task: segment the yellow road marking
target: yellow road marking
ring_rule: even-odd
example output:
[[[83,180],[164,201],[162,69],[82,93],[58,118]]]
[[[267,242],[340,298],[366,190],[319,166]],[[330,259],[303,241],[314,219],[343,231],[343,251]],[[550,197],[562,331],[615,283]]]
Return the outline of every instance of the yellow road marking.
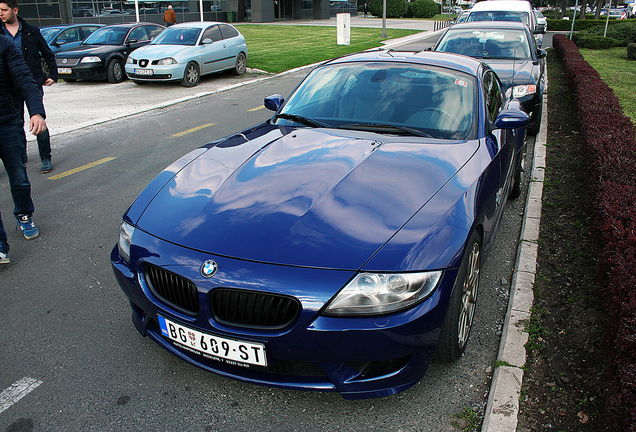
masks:
[[[207,124],[203,124],[203,125],[192,128],[179,133],[174,134],[173,133],[172,138],[177,138],[202,129],[215,125],[214,123],[209,123]]]
[[[261,105],[261,106],[254,108],[248,110],[248,112],[253,112],[258,110],[266,108],[263,106],[265,105]]]
[[[91,163],[75,168],[71,170],[60,173],[47,178],[50,180],[56,180],[82,171],[113,160],[117,158],[114,157],[108,157],[101,159]]]

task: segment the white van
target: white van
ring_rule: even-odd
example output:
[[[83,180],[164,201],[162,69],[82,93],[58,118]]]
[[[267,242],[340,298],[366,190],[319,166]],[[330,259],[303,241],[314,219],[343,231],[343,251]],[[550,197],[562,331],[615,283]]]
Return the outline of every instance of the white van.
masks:
[[[528,26],[535,37],[538,47],[542,47],[543,34],[545,34],[545,26],[538,24],[532,5],[528,1],[510,0],[504,0],[502,1],[494,0],[484,1],[479,2],[474,5],[466,22],[481,21],[507,21],[522,22]]]

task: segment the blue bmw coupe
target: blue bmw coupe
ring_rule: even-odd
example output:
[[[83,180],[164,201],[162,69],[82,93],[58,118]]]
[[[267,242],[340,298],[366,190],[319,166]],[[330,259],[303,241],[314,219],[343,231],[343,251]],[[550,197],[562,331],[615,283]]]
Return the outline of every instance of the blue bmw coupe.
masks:
[[[192,151],[164,170],[141,193],[123,216],[118,243],[110,255],[114,272],[131,305],[133,321],[138,331],[181,359],[219,375],[252,383],[291,389],[334,391],[349,399],[387,396],[410,388],[422,378],[433,358],[448,362],[459,359],[468,343],[479,286],[482,255],[493,245],[507,198],[519,195],[525,130],[528,119],[517,100],[508,101],[497,76],[486,64],[472,58],[439,52],[396,52],[383,50],[356,54],[329,61],[315,68],[286,100],[278,94],[265,98],[265,106],[275,112],[270,120]]]

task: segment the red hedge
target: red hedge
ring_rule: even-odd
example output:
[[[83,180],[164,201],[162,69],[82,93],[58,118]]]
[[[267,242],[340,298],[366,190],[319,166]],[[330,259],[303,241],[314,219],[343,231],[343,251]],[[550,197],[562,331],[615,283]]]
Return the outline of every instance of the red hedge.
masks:
[[[554,35],[553,45],[564,64],[567,83],[575,98],[577,113],[581,127],[582,151],[590,170],[589,184],[594,204],[593,233],[599,244],[597,274],[597,280],[606,291],[609,320],[604,340],[607,345],[608,377],[613,388],[607,404],[612,431],[636,431],[636,135],[632,121],[623,115],[617,97],[596,71],[583,58],[575,44],[563,35]]]

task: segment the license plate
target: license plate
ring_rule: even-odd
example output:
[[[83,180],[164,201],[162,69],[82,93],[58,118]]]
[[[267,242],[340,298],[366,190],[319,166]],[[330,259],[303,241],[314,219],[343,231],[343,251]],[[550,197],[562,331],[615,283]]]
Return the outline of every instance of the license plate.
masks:
[[[220,337],[201,332],[182,325],[161,316],[157,316],[163,336],[177,343],[185,349],[198,353],[207,358],[231,364],[243,364],[263,366],[267,366],[267,362],[264,344],[248,342]]]
[[[70,68],[57,68],[58,74],[70,74],[72,73],[72,69]]]
[[[135,76],[136,75],[153,75],[154,71],[151,69],[134,69]]]

